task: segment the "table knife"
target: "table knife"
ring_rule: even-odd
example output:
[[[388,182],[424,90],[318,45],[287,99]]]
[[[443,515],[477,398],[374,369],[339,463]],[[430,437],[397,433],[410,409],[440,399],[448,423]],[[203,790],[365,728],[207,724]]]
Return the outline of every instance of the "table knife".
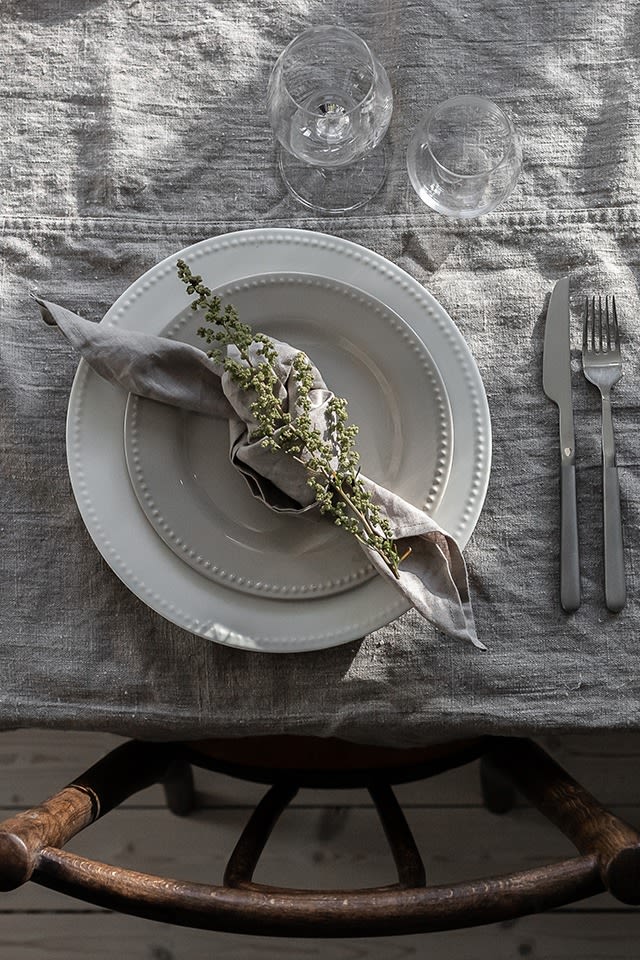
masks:
[[[561,523],[560,537],[560,598],[563,609],[568,612],[578,609],[581,600],[575,472],[575,442],[571,385],[570,346],[569,277],[564,277],[556,283],[551,296],[546,316],[543,365],[543,386],[545,394],[558,406],[559,416]]]

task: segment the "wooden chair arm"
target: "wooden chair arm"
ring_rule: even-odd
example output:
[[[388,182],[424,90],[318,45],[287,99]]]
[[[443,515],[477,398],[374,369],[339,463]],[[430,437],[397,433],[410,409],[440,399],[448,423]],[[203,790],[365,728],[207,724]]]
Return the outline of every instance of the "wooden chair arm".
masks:
[[[173,758],[173,748],[163,744],[147,744],[136,741],[129,741],[114,750],[66,787],[40,805],[5,821],[0,827],[0,891],[11,890],[28,881],[37,867],[43,850],[47,847],[62,847],[75,835],[136,792],[162,779]]]
[[[582,854],[596,856],[604,885],[621,902],[634,905],[640,904],[640,834],[631,826],[607,810],[542,749],[530,740],[511,738],[496,738],[487,757],[516,788],[567,836]]]

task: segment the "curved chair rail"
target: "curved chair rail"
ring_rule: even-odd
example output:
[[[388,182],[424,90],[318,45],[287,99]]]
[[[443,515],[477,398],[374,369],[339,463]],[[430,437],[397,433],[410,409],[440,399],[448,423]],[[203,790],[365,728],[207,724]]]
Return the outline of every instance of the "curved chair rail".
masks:
[[[522,872],[452,885],[408,888],[397,886],[348,891],[322,890],[289,890],[255,884],[233,887],[184,882],[112,867],[56,849],[44,850],[34,881],[82,900],[119,912],[179,925],[226,932],[268,936],[325,937],[369,937],[442,931],[503,921],[571,903],[604,891],[595,857],[581,857]]]

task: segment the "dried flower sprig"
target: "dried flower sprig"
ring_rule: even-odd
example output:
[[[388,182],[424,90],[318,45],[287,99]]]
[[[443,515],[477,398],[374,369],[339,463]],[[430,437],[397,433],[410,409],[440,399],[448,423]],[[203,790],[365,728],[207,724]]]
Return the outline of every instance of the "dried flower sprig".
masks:
[[[312,425],[310,392],[315,378],[308,357],[302,352],[297,353],[291,366],[296,383],[295,411],[285,410],[279,398],[283,386],[277,375],[277,353],[273,340],[261,333],[254,333],[250,326],[240,321],[236,309],[230,304],[222,305],[220,297],[213,295],[200,276],[193,273],[185,261],[177,260],[178,278],[186,284],[188,294],[196,297],[191,304],[193,310],[204,310],[204,325],[197,332],[209,345],[217,344],[207,355],[218,363],[241,388],[252,393],[251,413],[257,425],[248,439],[261,442],[264,448],[285,453],[304,465],[308,473],[308,481],[321,512],[329,515],[337,525],[377,552],[397,579],[399,565],[404,557],[399,556],[388,520],[374,502],[359,476],[359,455],[355,447],[358,428],[348,422],[347,400],[333,395],[325,407],[325,432]],[[229,354],[228,347],[236,348]]]

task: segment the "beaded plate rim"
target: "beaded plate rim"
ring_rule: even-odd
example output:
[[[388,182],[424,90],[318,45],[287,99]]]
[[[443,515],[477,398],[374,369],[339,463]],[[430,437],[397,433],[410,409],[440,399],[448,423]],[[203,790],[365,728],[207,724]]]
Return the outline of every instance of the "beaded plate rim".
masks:
[[[308,601],[287,601],[285,618],[277,600],[250,597],[257,609],[241,617],[236,604],[228,604],[229,590],[207,581],[177,558],[156,535],[141,512],[126,471],[122,430],[126,393],[105,383],[81,360],[71,391],[67,421],[67,456],[72,489],[83,520],[94,543],[111,569],[140,600],[172,623],[199,636],[225,645],[266,652],[301,652],[318,650],[355,640],[391,622],[410,608],[407,601],[379,577],[345,594],[314,600],[314,626],[309,627]],[[204,239],[168,256],[135,281],[111,307],[101,322],[126,326],[126,316],[138,299],[159,283],[168,288],[168,274],[174,274],[178,257],[196,260],[213,255],[223,260],[251,250],[253,257],[271,249],[280,265],[284,256],[310,255],[314,270],[334,272],[344,259],[349,271],[348,282],[374,283],[381,288],[375,295],[404,317],[420,339],[423,327],[435,325],[463,379],[472,451],[463,499],[450,532],[464,548],[481,512],[489,480],[491,460],[491,427],[488,404],[479,371],[465,341],[448,314],[418,281],[381,255],[349,240],[300,228],[261,227]],[[110,402],[109,449],[105,449],[105,462],[117,475],[118,484],[98,503],[91,485],[102,466],[99,449],[93,451],[98,463],[85,463],[82,448],[92,404]],[[146,546],[146,555],[131,562],[122,552],[129,549],[129,525],[137,522],[136,511],[155,542]],[[419,330],[398,301],[420,310]],[[143,565],[153,552],[156,568],[151,572]],[[113,455],[120,453],[123,463],[113,463]],[[455,438],[457,416],[452,402]],[[127,503],[115,502],[120,493]],[[433,357],[442,373],[439,357]],[[204,593],[200,581],[208,586]],[[158,547],[165,553],[156,556]]]

